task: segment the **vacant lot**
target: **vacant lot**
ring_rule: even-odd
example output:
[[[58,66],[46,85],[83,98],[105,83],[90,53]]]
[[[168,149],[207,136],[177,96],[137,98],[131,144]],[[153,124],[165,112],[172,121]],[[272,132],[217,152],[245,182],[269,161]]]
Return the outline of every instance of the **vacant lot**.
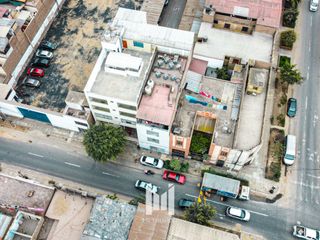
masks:
[[[54,52],[54,56],[48,69],[45,69],[45,76],[41,79],[41,86],[37,89],[33,89],[23,86],[18,87],[18,93],[23,98],[24,103],[51,110],[62,112],[65,106],[64,101],[69,90],[82,91],[89,77],[101,49],[101,37],[108,22],[112,20],[119,6],[130,8],[135,8],[135,3],[132,1],[123,0],[115,2],[112,0],[66,0],[63,6],[44,39],[58,44],[58,48]]]

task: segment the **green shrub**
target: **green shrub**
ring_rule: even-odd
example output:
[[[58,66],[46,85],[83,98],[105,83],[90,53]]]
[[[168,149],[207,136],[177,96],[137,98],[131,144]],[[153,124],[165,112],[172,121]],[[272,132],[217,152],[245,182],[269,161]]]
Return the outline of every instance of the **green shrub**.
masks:
[[[291,58],[286,56],[280,56],[279,67],[283,67],[284,65],[292,63],[291,62]]]
[[[274,116],[271,116],[270,121],[273,126],[274,120]]]
[[[170,160],[165,160],[164,163],[164,168],[166,169],[170,169]]]
[[[215,73],[216,71],[217,77],[218,79],[229,80],[232,78],[229,76],[227,67],[223,67],[221,68],[216,68]]]
[[[170,169],[174,171],[180,171],[181,167],[181,164],[179,160],[178,159],[174,159],[170,161]]]
[[[296,23],[297,17],[298,19],[299,12],[298,10],[294,8],[289,8],[291,9],[286,9],[283,14],[283,26],[287,27],[294,28]]]
[[[280,103],[281,105],[285,105],[287,102],[287,97],[284,93],[284,95],[282,95],[280,99]]]
[[[281,32],[280,41],[280,46],[286,47],[287,48],[292,49],[293,45],[296,40],[296,34],[293,30],[289,30],[287,31]]]
[[[185,163],[181,163],[181,167],[180,171],[183,172],[187,173],[189,169],[189,163],[187,162],[183,162]]]
[[[277,162],[272,162],[270,166],[271,175],[270,179],[274,181],[279,182],[281,175],[281,163],[279,162],[275,163]]]
[[[211,140],[207,134],[200,132],[194,131],[191,142],[190,151],[192,153],[203,155],[207,153],[209,150],[211,142]]]
[[[277,116],[277,120],[280,126],[284,127],[285,123],[285,118],[284,114],[280,113],[282,114],[280,114]]]

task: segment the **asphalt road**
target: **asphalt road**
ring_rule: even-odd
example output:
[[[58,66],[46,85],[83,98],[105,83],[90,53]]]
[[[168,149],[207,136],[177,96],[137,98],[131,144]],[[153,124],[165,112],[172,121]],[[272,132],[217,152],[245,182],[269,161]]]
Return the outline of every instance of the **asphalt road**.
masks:
[[[178,29],[181,19],[182,18],[186,3],[186,0],[169,0],[167,6],[164,6],[163,12],[161,14],[159,24],[161,26]]]
[[[297,136],[297,150],[298,148],[297,160],[293,166],[289,168],[288,184],[292,184],[292,188],[295,189],[295,199],[293,199],[295,206],[289,217],[293,221],[298,221],[302,224],[320,230],[320,153],[319,134],[320,94],[319,96],[320,88],[320,31],[320,12],[309,12],[309,1],[302,1],[302,7],[299,14],[301,25],[300,31],[297,33],[301,39],[301,45],[297,46],[297,55],[295,62],[300,70],[305,80],[303,84],[297,87],[294,95],[298,101],[298,112],[295,119],[290,120],[290,133]]]
[[[163,193],[168,188],[168,182],[162,180],[160,173],[153,176],[148,176],[144,174],[142,170],[113,163],[109,163],[103,164],[95,162],[91,159],[83,155],[76,153],[69,149],[64,149],[37,143],[26,143],[0,138],[0,161],[31,169],[101,189],[133,197],[138,196],[145,196],[143,193],[134,188],[134,184],[137,179],[148,180],[161,188],[160,193]],[[285,216],[289,215],[291,209],[283,209],[275,204],[269,204],[261,202],[249,201],[242,201],[229,199],[227,202],[220,202],[217,197],[207,201],[212,204],[217,208],[218,214],[215,220],[225,223],[232,226],[236,224],[242,224],[242,229],[251,232],[264,235],[268,239],[274,240],[285,239],[290,239],[291,224],[287,226]],[[187,198],[191,199],[197,196],[199,192],[197,185],[199,178],[188,175],[186,185],[175,185],[175,203],[181,198]],[[227,206],[234,206],[246,209],[251,212],[251,222],[245,223],[225,217],[224,213]]]

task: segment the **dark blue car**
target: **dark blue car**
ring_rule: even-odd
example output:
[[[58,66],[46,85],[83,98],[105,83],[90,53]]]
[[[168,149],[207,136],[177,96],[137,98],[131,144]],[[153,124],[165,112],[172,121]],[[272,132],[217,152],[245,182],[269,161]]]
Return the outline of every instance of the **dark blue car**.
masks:
[[[295,117],[297,110],[297,100],[294,98],[289,98],[288,102],[287,113],[288,117]]]

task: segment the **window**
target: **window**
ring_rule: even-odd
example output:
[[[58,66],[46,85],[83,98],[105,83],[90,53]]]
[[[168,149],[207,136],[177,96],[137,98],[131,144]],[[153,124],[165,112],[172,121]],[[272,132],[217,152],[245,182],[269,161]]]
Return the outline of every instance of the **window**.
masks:
[[[135,118],[136,117],[135,114],[125,113],[127,112],[121,112],[120,110],[120,113],[119,111],[120,115],[128,117]]]
[[[136,110],[136,107],[134,106],[124,104],[118,103],[118,107],[121,108],[132,110]]]
[[[91,98],[90,96],[90,100],[94,102],[108,104],[108,101],[106,100],[95,98]]]
[[[112,120],[112,117],[107,115],[97,113],[93,114],[98,118],[110,120]]]
[[[93,106],[92,105],[93,109],[102,111],[106,112],[110,112],[110,109],[98,106]]]
[[[123,119],[121,119],[121,122],[125,124],[135,125],[136,123],[135,122]]]
[[[148,130],[147,129],[147,134],[150,135],[154,136],[159,137],[159,133],[157,132],[152,131]]]
[[[155,143],[157,143],[158,145],[159,141],[158,139],[150,138],[148,136],[147,141]]]
[[[133,45],[136,47],[144,48],[144,43],[136,41],[133,41]]]
[[[242,27],[242,30],[240,31],[244,32],[248,32],[249,28],[247,27]]]
[[[218,20],[214,20],[214,24],[218,24],[219,23]]]
[[[180,147],[183,147],[183,141],[181,140],[176,140],[176,145]]]
[[[83,123],[81,122],[75,121],[76,124],[83,126],[88,127],[87,123]]]
[[[230,24],[226,23],[224,24],[224,28],[229,29],[230,29]]]

